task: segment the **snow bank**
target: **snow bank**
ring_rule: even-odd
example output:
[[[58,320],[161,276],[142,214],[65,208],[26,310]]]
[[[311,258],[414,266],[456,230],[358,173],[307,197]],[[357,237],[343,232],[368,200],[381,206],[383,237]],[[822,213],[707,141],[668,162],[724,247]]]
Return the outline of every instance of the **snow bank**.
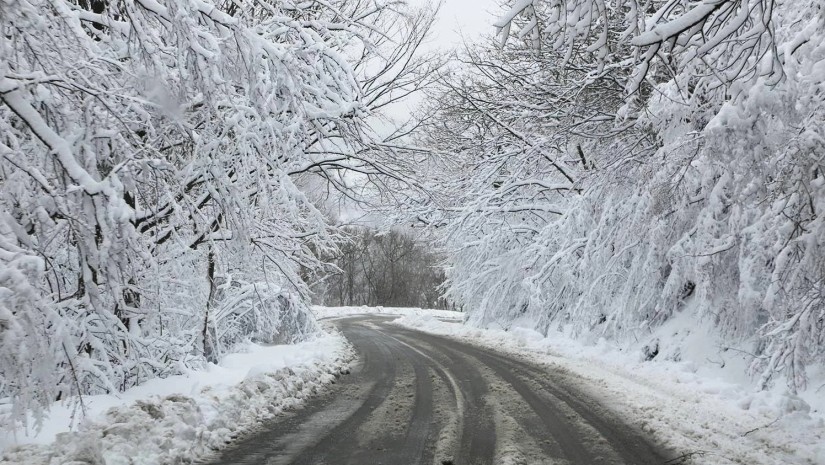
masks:
[[[657,359],[646,361],[640,352],[626,353],[602,339],[589,346],[556,332],[546,337],[530,329],[514,326],[508,330],[482,329],[440,321],[430,316],[410,314],[393,323],[431,333],[449,336],[470,343],[525,357],[537,363],[567,370],[582,378],[582,390],[600,399],[637,427],[693,459],[691,463],[713,465],[737,464],[758,465],[825,464],[825,386],[817,393],[814,388],[803,398],[779,390],[757,392],[747,380],[737,380],[725,374],[741,373],[741,368],[734,366],[725,372],[720,365],[715,372],[694,361]],[[694,357],[712,345],[695,335],[689,335]]]
[[[351,306],[335,307],[313,306],[312,311],[318,319],[335,318],[358,315],[376,314],[400,316],[428,316],[445,321],[451,321],[464,322],[466,318],[466,314],[461,312],[446,310],[393,307],[385,307]]]
[[[211,365],[206,369],[163,379],[155,379],[117,395],[84,396],[86,418],[78,422],[80,405],[54,404],[40,433],[20,431],[0,437],[3,463],[35,465],[44,464],[132,465],[170,463],[187,463],[207,456],[234,438],[288,408],[296,406],[347,369],[355,354],[344,338],[337,333],[324,333],[313,340],[291,345],[247,345],[245,352],[225,356],[218,365]]]

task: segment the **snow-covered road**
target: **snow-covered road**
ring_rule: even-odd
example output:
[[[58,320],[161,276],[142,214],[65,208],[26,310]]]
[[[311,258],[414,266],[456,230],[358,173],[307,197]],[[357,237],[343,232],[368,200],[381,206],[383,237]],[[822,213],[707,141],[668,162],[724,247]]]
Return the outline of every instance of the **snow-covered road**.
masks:
[[[35,465],[78,463],[90,465],[146,465],[188,463],[205,459],[219,464],[419,464],[572,465],[576,464],[825,465],[825,427],[816,401],[809,405],[797,396],[769,391],[752,392],[746,384],[734,385],[695,369],[693,362],[643,362],[603,345],[583,346],[556,333],[546,337],[523,328],[483,329],[461,324],[463,313],[405,308],[313,308],[329,332],[305,343],[282,346],[249,345],[243,353],[232,354],[206,369],[147,383],[120,394],[84,397],[88,417],[73,424],[71,405],[55,404],[38,436],[7,436],[0,443],[0,463]]]
[[[378,316],[361,316],[338,320],[339,327],[359,352],[362,361],[338,383],[299,410],[268,425],[225,451],[216,464],[429,464],[631,464],[635,465],[660,464],[681,454],[677,452],[653,443],[650,436],[627,425],[616,414],[578,388],[578,380],[566,370],[542,367],[512,356],[438,336],[388,324],[389,318]]]

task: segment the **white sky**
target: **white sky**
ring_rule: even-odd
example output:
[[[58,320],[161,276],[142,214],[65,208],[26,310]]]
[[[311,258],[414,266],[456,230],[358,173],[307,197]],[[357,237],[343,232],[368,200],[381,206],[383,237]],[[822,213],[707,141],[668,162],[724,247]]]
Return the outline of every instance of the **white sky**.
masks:
[[[483,33],[494,33],[493,23],[503,9],[501,7],[502,0],[443,0],[443,5],[439,14],[438,20],[434,27],[433,36],[429,45],[434,48],[447,48],[461,44],[461,36],[471,39]],[[413,5],[430,3],[430,0],[408,0]],[[433,4],[438,0],[432,0]]]
[[[423,51],[434,50],[447,51],[454,48],[461,48],[464,40],[471,42],[482,34],[495,34],[493,23],[501,15],[504,10],[500,5],[507,0],[444,0],[429,38],[423,46]],[[399,121],[404,121],[408,119],[411,111],[420,101],[420,95],[411,95],[405,99],[389,106],[382,112],[388,116]],[[380,133],[387,132],[392,132],[393,125],[387,125],[383,123],[377,123],[373,125]],[[414,6],[431,4],[435,4],[439,0],[407,0],[409,4]]]

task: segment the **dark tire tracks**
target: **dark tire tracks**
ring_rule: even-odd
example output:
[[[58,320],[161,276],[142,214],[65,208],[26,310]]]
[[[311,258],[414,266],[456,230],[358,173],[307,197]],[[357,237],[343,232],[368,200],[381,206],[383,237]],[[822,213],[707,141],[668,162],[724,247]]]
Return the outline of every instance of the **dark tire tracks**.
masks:
[[[576,388],[583,382],[561,369],[535,365],[524,360],[444,338],[386,324],[387,318],[373,316],[343,319],[337,323],[361,355],[361,363],[336,384],[301,408],[262,426],[260,430],[230,446],[214,464],[231,465],[297,464],[330,465],[366,464],[539,465],[659,465],[667,461],[663,449],[652,444],[645,435],[627,425],[606,408]]]

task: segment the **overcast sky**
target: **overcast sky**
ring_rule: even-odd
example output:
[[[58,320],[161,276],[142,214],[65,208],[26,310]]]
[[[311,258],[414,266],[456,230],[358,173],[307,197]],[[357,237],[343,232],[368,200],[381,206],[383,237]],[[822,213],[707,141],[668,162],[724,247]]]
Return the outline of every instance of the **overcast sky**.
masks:
[[[502,9],[500,5],[502,0],[444,0],[430,45],[436,47],[447,47],[460,44],[462,34],[469,39],[473,38],[482,33],[490,33],[495,32],[492,24]],[[410,0],[410,4],[427,4],[430,0]],[[432,0],[433,3],[438,0]]]
[[[461,47],[463,38],[470,42],[482,34],[495,34],[495,29],[492,24],[500,15],[503,9],[500,5],[506,0],[443,0],[443,4],[432,30],[430,39],[426,43],[424,47],[429,50],[448,50],[454,48]],[[418,104],[420,100],[419,95],[413,95],[404,100],[390,106],[384,110],[384,114],[392,117],[400,121],[406,120],[409,116],[410,110]],[[382,123],[377,123],[372,126],[381,132],[391,133],[394,125]],[[439,0],[407,0],[410,5],[418,5],[435,4]]]

